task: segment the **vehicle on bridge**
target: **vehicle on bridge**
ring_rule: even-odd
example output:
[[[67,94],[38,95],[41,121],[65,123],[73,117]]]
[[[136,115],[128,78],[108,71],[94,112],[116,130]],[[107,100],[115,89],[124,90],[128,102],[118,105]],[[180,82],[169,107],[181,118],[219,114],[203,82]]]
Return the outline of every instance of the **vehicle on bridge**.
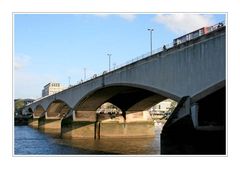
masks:
[[[219,29],[219,28],[224,26],[224,24],[225,23],[221,22],[217,24],[212,26],[207,27],[203,27],[190,33],[184,35],[173,40],[173,44],[174,46],[184,43],[184,42],[189,41],[196,38],[206,34],[215,30]]]

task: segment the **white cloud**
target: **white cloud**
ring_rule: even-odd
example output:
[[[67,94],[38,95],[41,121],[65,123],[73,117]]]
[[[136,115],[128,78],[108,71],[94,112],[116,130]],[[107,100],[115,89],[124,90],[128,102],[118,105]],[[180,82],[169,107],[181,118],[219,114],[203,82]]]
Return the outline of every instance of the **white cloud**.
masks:
[[[104,18],[108,17],[110,14],[98,13],[94,15],[96,15],[96,16]]]
[[[213,16],[208,14],[209,15],[193,14],[158,14],[154,19],[155,22],[162,24],[169,28],[172,31],[176,33],[187,33],[205,26],[208,26],[214,24],[213,20]]]
[[[23,69],[28,63],[29,65],[30,59],[30,57],[26,55],[18,55],[14,57],[14,69],[17,70]]]
[[[125,20],[129,21],[133,21],[136,17],[136,15],[132,14],[120,14],[119,16]]]
[[[117,16],[127,21],[133,21],[136,17],[136,15],[132,14],[118,14],[115,16]],[[102,18],[106,18],[110,16],[114,16],[115,14],[100,13],[98,14],[94,14],[97,16]]]

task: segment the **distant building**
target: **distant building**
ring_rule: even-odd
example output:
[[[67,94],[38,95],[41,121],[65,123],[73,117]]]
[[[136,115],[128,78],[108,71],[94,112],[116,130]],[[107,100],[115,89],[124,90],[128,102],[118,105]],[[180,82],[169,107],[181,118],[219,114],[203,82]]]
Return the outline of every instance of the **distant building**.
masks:
[[[51,95],[59,92],[65,89],[64,88],[60,83],[47,83],[49,84],[45,85],[43,90],[42,91],[42,97],[49,95]]]
[[[150,110],[148,110],[152,113],[157,113],[155,114],[161,113],[159,114],[164,113],[171,111],[172,108],[175,108],[176,104],[176,102],[170,99],[167,99],[163,101],[150,108]]]
[[[121,114],[122,114],[122,111],[117,107],[111,103],[107,102],[105,103],[98,108],[96,112],[101,114],[106,113],[104,114],[108,113]]]

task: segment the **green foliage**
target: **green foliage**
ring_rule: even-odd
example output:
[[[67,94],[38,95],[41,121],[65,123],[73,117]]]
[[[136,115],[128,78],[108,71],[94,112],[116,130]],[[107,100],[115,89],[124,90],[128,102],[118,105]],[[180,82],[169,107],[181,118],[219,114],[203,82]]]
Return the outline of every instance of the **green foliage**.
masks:
[[[21,112],[23,108],[25,105],[24,100],[20,99],[16,101],[15,102],[15,112]]]

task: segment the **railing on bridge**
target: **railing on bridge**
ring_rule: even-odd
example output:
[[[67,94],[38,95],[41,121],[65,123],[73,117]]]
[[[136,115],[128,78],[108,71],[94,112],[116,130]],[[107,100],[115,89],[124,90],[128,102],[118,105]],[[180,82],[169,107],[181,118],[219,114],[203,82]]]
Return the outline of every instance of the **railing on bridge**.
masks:
[[[110,73],[125,66],[133,63],[143,59],[149,57],[163,51],[171,48],[177,45],[173,43],[175,42],[171,42],[171,43],[164,45],[163,46],[152,51],[152,55],[151,54],[151,52],[146,53],[130,60],[122,64],[118,65],[117,65],[112,69],[109,71],[106,70],[101,73],[95,74],[91,77],[90,77],[83,81],[83,80],[74,85],[72,85],[66,89],[64,90],[66,90],[73,87],[91,80],[108,73]],[[200,35],[187,40],[188,41],[182,42],[184,43],[200,37],[205,35],[209,33],[217,30],[224,26],[225,26],[225,21],[223,21],[209,27],[210,28],[206,34],[202,34]],[[34,102],[38,101],[44,98],[49,96],[50,95],[43,97],[42,97],[35,100]]]

